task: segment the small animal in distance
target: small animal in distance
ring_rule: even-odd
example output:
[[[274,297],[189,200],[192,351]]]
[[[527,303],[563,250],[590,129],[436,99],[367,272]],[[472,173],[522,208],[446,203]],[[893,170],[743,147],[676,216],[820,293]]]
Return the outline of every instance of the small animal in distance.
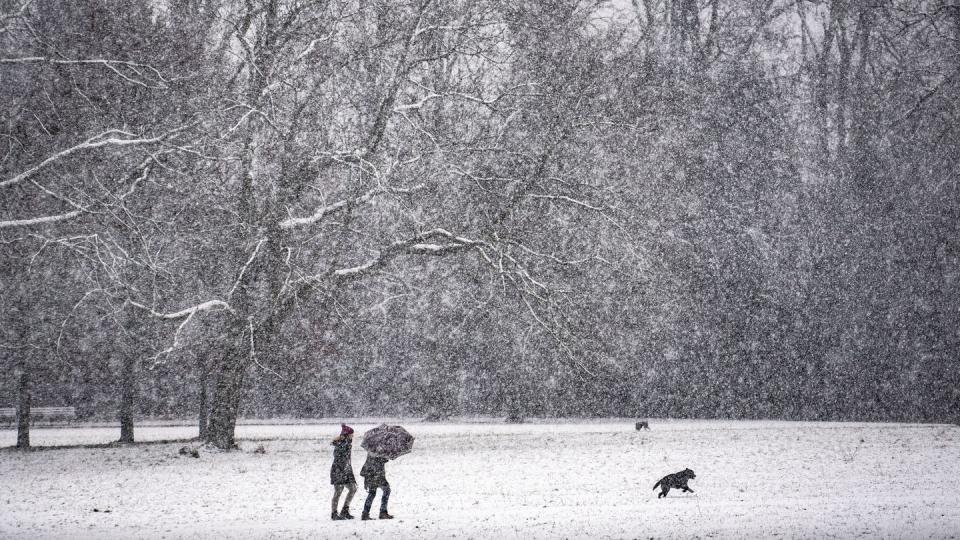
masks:
[[[649,421],[639,421],[635,423],[635,428],[638,432],[639,431],[643,429],[649,430],[650,428],[648,422]]]
[[[671,488],[681,489],[685,492],[694,492],[688,485],[688,480],[696,478],[694,471],[688,468],[682,471],[668,475],[659,480],[653,487],[655,491],[659,485],[662,491],[658,495],[658,499],[662,497],[666,497]]]

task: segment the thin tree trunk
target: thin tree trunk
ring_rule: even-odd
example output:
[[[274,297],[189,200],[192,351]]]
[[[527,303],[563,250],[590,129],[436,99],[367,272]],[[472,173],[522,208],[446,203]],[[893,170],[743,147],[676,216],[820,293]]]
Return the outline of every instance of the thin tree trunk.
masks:
[[[18,420],[17,448],[25,449],[30,448],[30,427],[31,405],[31,383],[29,369],[21,364],[18,385],[17,422]]]
[[[872,61],[872,52],[870,46],[870,39],[874,23],[873,8],[868,6],[861,8],[858,24],[858,34],[859,63],[854,74],[855,93],[850,138],[850,146],[848,154],[853,183],[861,190],[868,191],[870,184],[868,180],[874,156],[871,150],[872,144],[870,138],[873,116],[867,95],[867,90],[869,86],[867,68]]]
[[[854,44],[850,43],[856,38],[849,37],[846,25],[846,12],[842,11],[838,19],[839,28],[836,37],[839,53],[839,61],[835,75],[836,129],[836,164],[845,171],[847,170],[847,121],[848,93],[852,56]]]
[[[831,51],[837,30],[837,22],[842,8],[841,3],[845,0],[831,0],[828,17],[824,25],[821,49],[817,61],[815,91],[814,101],[819,143],[819,159],[821,164],[825,169],[830,167],[831,162],[830,157],[829,99],[833,88],[831,77],[830,65]]]
[[[208,435],[209,410],[208,409],[208,375],[209,371],[203,360],[200,363],[200,377],[199,384],[200,388],[199,401],[199,436],[201,440],[206,440]]]
[[[134,355],[128,352],[124,354],[123,367],[121,382],[121,398],[119,414],[120,426],[121,432],[119,441],[122,443],[134,443],[134,425],[133,414],[135,393],[136,369],[136,359]]]

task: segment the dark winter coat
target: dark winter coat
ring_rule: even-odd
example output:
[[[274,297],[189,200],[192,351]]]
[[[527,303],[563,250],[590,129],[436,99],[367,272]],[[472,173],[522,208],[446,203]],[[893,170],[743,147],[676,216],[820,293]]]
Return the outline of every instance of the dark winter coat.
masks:
[[[389,460],[381,457],[372,457],[368,455],[366,460],[360,471],[360,475],[364,477],[364,489],[369,490],[384,486],[390,486],[385,475],[385,463]]]
[[[331,469],[331,484],[335,485],[357,483],[352,468],[351,460],[352,440],[345,438],[337,438],[331,443],[334,447],[334,460]]]

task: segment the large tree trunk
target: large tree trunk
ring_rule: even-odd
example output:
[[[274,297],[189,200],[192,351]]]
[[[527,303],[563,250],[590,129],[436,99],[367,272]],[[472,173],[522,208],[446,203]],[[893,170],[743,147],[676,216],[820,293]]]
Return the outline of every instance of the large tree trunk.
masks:
[[[121,430],[119,442],[124,443],[134,443],[134,426],[133,415],[135,394],[136,368],[136,359],[134,355],[130,353],[124,354],[122,375],[121,380],[121,399],[119,412],[120,428]]]
[[[280,317],[274,312],[263,324],[260,328],[258,340],[251,339],[250,332],[254,332],[254,324],[245,327],[241,324],[235,324],[228,333],[226,349],[217,366],[216,370],[212,372],[216,379],[213,401],[209,414],[206,433],[201,439],[223,449],[231,449],[236,447],[234,435],[246,371],[253,362],[253,356],[264,354],[271,350],[276,339]]]
[[[30,447],[31,387],[30,374],[27,366],[21,366],[19,370],[18,393],[17,414],[18,426],[17,443],[15,447],[25,449]]]
[[[236,447],[234,434],[243,387],[244,377],[248,364],[246,360],[237,358],[232,347],[221,363],[221,367],[217,374],[217,381],[207,431],[204,440],[221,449],[231,449]]]

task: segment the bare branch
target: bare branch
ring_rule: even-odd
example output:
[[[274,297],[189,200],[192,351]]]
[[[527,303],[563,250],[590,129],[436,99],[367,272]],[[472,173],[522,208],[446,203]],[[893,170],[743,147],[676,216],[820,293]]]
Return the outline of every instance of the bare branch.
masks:
[[[581,201],[565,195],[530,194],[526,197],[533,199],[539,199],[562,200],[592,210],[597,211],[602,213],[605,209],[595,206],[583,201]]]
[[[23,64],[40,63],[64,65],[99,65],[108,69],[121,78],[131,83],[148,88],[166,88],[167,81],[158,70],[148,65],[129,61],[105,59],[62,60],[49,57],[21,57],[19,58],[0,58],[0,64]],[[141,80],[146,78],[141,70],[150,71],[157,82],[153,85]],[[120,67],[128,70],[138,78],[134,78],[120,71]]]
[[[82,210],[75,210],[67,213],[26,219],[0,221],[0,228],[25,227],[40,225],[62,221],[74,218],[82,214]]]
[[[84,301],[90,296],[97,293],[103,293],[103,289],[92,289],[94,290],[87,291],[76,303],[61,323],[56,342],[56,350],[60,352],[63,335],[67,324],[69,320]]]
[[[127,191],[118,197],[117,199],[122,202],[135,192],[140,183],[146,180],[151,170],[150,162],[157,159],[153,156],[149,156],[136,168],[143,171],[141,175],[132,181]]]
[[[485,242],[455,235],[442,228],[436,228],[404,240],[396,241],[380,250],[377,256],[359,265],[329,271],[324,274],[306,276],[296,281],[308,285],[329,278],[344,281],[358,279],[373,271],[380,269],[394,259],[402,255],[424,255],[441,256],[485,245]],[[442,244],[429,243],[425,241],[440,238],[447,240]]]
[[[146,311],[152,316],[158,318],[168,320],[183,319],[175,331],[171,345],[150,357],[154,362],[154,367],[158,364],[161,357],[175,351],[179,346],[179,341],[180,335],[194,317],[201,312],[219,310],[224,310],[235,313],[231,306],[226,302],[219,300],[209,300],[179,311],[167,313],[158,312],[151,308],[129,299],[126,301],[131,305]]]
[[[436,98],[442,97],[441,94],[434,93],[430,93],[418,101],[413,103],[398,106],[393,109],[394,113],[399,113],[404,112],[410,110],[418,110],[421,108],[429,101]]]
[[[242,268],[234,284],[226,296],[229,301],[239,285],[246,271],[256,257],[262,245],[267,239],[262,237],[257,244],[248,260]]]
[[[402,78],[409,68],[408,61],[409,54],[418,35],[417,31],[423,19],[429,1],[421,3],[419,7],[415,23],[414,23],[397,62],[395,68],[386,85],[386,91],[383,98],[380,102],[361,157],[365,157],[376,152],[383,138],[388,124],[393,111],[393,107],[402,83]]]
[[[178,128],[157,137],[149,138],[135,138],[136,135],[120,130],[108,130],[86,140],[49,157],[37,165],[12,178],[0,182],[0,188],[8,187],[19,183],[33,176],[45,167],[74,153],[84,150],[108,146],[133,146],[160,143],[166,138],[184,128]],[[133,137],[131,138],[123,138],[119,136]]]
[[[583,364],[571,350],[566,342],[555,328],[541,318],[527,298],[521,292],[520,296],[534,320],[552,337],[564,353],[566,357],[570,360],[580,369],[592,377],[596,377],[596,374]]]
[[[29,181],[46,193],[57,199],[65,202],[76,209],[60,214],[29,218],[8,220],[0,220],[0,228],[28,227],[64,221],[77,217],[90,210],[71,200],[52,191],[32,179]],[[137,186],[147,178],[151,169],[150,162],[155,160],[153,156],[149,156],[136,167],[135,171],[139,170],[143,172],[135,179],[131,173],[133,180],[127,190],[123,194],[113,197],[121,203],[136,191]]]
[[[134,306],[146,311],[154,317],[162,319],[177,319],[185,317],[191,317],[198,312],[217,310],[225,310],[233,312],[232,307],[226,302],[219,300],[210,300],[176,312],[164,313],[158,312],[149,307],[129,299],[129,303]]]
[[[492,98],[487,98],[462,92],[445,92],[441,93],[416,81],[409,81],[417,86],[428,91],[428,94],[416,102],[411,103],[394,107],[393,112],[402,113],[411,110],[418,110],[424,106],[428,101],[438,98],[458,98],[488,107],[492,108],[500,101],[509,96],[539,96],[542,94],[530,93],[516,93],[518,89],[536,86],[536,84],[531,82],[522,83],[508,88]]]
[[[174,334],[172,344],[168,347],[158,352],[149,359],[154,361],[154,368],[159,362],[160,357],[173,352],[179,347],[179,337],[183,330],[189,323],[197,312],[192,310],[186,317],[177,328]]]
[[[288,218],[280,223],[281,229],[287,230],[306,225],[315,224],[330,215],[346,209],[349,206],[370,203],[376,196],[387,193],[398,194],[409,194],[424,188],[423,183],[409,188],[379,187],[371,189],[364,194],[350,201],[342,200],[320,207],[310,216],[298,218]]]
[[[518,247],[522,250],[532,255],[551,260],[560,265],[578,265],[594,259],[601,260],[603,259],[596,255],[591,255],[578,259],[573,260],[559,259],[556,255],[543,253],[530,248],[523,244],[515,240],[505,240],[509,243]]]
[[[332,38],[334,34],[332,32],[322,37],[313,39],[304,49],[303,51],[299,53],[292,63],[296,63],[310,55],[314,51],[317,44],[322,43],[328,41]]]

